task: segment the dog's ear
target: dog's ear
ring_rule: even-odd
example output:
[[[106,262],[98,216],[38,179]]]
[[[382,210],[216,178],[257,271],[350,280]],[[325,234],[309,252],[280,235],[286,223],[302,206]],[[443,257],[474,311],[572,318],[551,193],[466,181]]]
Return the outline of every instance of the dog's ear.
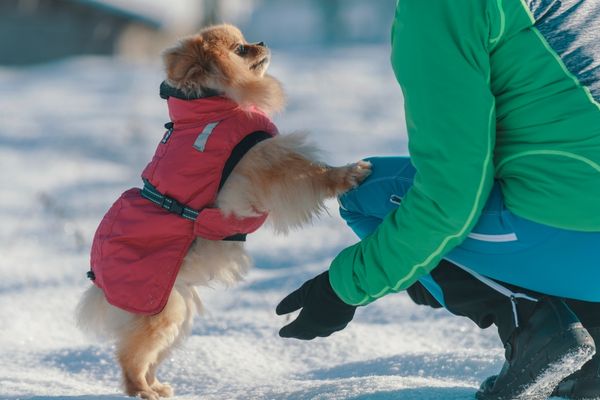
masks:
[[[180,40],[177,45],[164,51],[162,55],[167,77],[167,83],[183,91],[187,94],[201,94],[202,88],[206,85],[210,72],[210,63],[206,54],[202,37],[198,35]]]

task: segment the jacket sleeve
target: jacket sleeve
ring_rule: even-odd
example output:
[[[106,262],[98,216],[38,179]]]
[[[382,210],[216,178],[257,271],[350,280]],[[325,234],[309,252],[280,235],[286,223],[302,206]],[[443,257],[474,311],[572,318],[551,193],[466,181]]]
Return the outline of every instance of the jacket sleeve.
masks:
[[[348,304],[364,305],[391,292],[404,290],[435,267],[446,253],[464,240],[477,220],[491,190],[493,182],[493,151],[495,143],[495,101],[490,89],[490,66],[489,53],[502,34],[502,22],[491,21],[490,13],[501,14],[497,8],[489,10],[488,3],[500,3],[484,0],[399,0],[392,32],[392,65],[404,95],[411,160],[416,169],[414,185],[407,193],[398,209],[388,215],[372,234],[357,244],[342,251],[334,260],[330,268],[330,281],[336,293]]]

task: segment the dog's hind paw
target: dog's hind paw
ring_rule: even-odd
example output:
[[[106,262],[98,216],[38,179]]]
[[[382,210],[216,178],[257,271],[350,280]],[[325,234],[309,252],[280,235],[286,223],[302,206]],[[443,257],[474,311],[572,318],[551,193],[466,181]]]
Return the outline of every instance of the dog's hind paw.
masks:
[[[151,400],[160,400],[160,396],[158,393],[151,390],[142,390],[144,391],[139,391],[132,395],[134,396],[142,399]]]
[[[151,386],[152,390],[153,390],[158,393],[161,397],[171,397],[174,395],[174,391],[171,386],[167,383],[156,383]]]

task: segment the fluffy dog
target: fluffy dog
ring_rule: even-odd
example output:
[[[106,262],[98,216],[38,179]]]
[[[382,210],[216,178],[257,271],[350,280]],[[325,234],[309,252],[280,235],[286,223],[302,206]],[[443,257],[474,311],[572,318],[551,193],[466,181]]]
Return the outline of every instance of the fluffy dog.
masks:
[[[180,203],[164,199],[140,196],[140,189],[130,189],[114,204],[97,230],[92,248],[91,277],[96,283],[84,293],[77,310],[78,325],[83,329],[116,340],[117,358],[122,369],[125,392],[129,395],[149,399],[173,396],[173,390],[168,384],[160,383],[156,377],[156,368],[190,332],[194,315],[203,308],[195,287],[217,281],[229,285],[243,278],[251,263],[241,241],[219,240],[202,230],[192,232],[193,218],[185,219],[183,209],[191,200],[183,195]],[[249,44],[237,28],[230,25],[219,25],[204,29],[198,34],[184,39],[163,54],[166,71],[166,85],[180,96],[168,105],[183,107],[190,102],[194,104],[234,104],[226,112],[252,124],[262,123],[273,135],[258,141],[246,151],[216,192],[215,199],[206,206],[213,210],[218,209],[223,221],[236,224],[240,221],[251,221],[245,228],[259,226],[267,216],[276,232],[282,233],[306,223],[323,210],[324,199],[337,196],[360,183],[370,173],[370,164],[361,162],[341,167],[331,167],[317,160],[317,149],[308,143],[304,134],[277,135],[268,115],[281,110],[284,104],[284,97],[280,82],[265,73],[270,62],[270,50],[262,43]],[[140,262],[156,263],[155,253],[163,255],[159,260],[168,264],[164,269],[174,271],[162,304],[159,292],[151,291],[164,282],[155,282],[126,302],[113,296],[111,286],[137,284],[139,277],[129,278]],[[155,163],[164,162],[170,150],[181,148],[187,151],[193,146],[182,146],[186,134],[177,131],[180,122],[175,122],[164,137],[152,162],[142,174],[156,180]],[[194,143],[192,158],[213,146],[217,140],[205,126]],[[170,173],[173,180],[194,174],[193,162],[179,156],[173,161],[185,166],[185,171],[175,170]],[[138,236],[125,237],[127,228],[136,224],[144,224]],[[171,232],[162,239],[158,232],[174,225],[183,232],[180,237]],[[181,260],[171,263],[168,251],[181,252]],[[194,127],[194,121],[186,117],[182,123]],[[168,176],[157,186],[169,187]],[[138,213],[125,225],[128,213]],[[101,270],[107,259],[112,269]],[[116,279],[113,271],[126,271]],[[141,279],[154,279],[154,275],[148,271],[148,277]],[[136,300],[138,309],[130,304]]]

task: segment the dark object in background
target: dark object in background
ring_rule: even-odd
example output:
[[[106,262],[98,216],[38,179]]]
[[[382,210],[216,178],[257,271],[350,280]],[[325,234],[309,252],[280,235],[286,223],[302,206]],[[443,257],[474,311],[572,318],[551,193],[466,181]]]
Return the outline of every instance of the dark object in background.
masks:
[[[119,42],[125,31],[130,28],[144,29],[150,32],[160,30],[162,22],[145,15],[137,14],[129,10],[108,5],[100,1],[88,0],[1,0],[0,5],[0,65],[23,65],[54,60],[69,56],[85,54],[111,55],[118,52]]]
[[[379,0],[371,2],[362,0],[137,0],[0,0],[0,65],[19,66],[46,62],[79,55],[121,55],[128,59],[160,60],[160,52],[177,37],[192,34],[204,26],[225,21],[241,26],[250,38],[263,38],[271,48],[289,49],[303,46],[320,48],[347,45],[383,43],[388,46],[396,0]]]

